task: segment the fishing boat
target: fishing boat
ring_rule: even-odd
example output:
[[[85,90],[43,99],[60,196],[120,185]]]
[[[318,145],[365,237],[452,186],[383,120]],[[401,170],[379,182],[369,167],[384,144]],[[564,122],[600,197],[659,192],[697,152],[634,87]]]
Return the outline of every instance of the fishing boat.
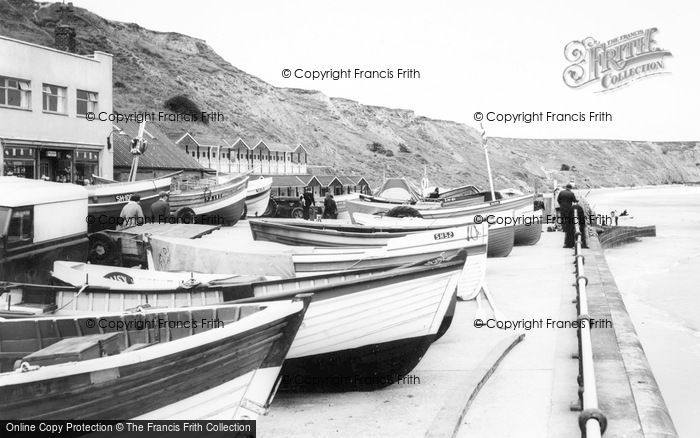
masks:
[[[294,247],[270,242],[258,242],[254,245],[241,245],[239,241],[228,241],[215,232],[198,239],[191,240],[151,236],[150,243],[154,269],[164,271],[188,271],[223,274],[234,272],[243,275],[274,275],[288,277],[375,267],[395,267],[439,256],[451,257],[474,242],[484,242],[485,228],[473,224],[459,227],[416,233],[389,240],[386,245],[379,247],[337,247],[333,248],[301,246]]]
[[[488,257],[507,257],[512,250],[515,239],[515,227],[512,221],[513,215],[512,211],[500,211],[502,212],[491,213],[484,216],[478,215],[438,219],[425,219],[413,217],[398,218],[386,216],[372,215],[355,213],[355,221],[359,224],[388,232],[398,231],[403,232],[414,232],[428,230],[437,230],[449,227],[459,226],[465,223],[472,223],[476,222],[488,224]]]
[[[233,225],[240,219],[244,211],[246,203],[246,190],[249,178],[248,173],[239,176],[223,175],[214,177],[183,181],[175,181],[170,192],[169,201],[172,215],[178,218],[195,223],[206,224]]]
[[[483,217],[493,213],[497,213],[509,210],[513,211],[514,217],[526,216],[533,211],[534,201],[534,195],[524,195],[520,196],[508,197],[488,202],[473,204],[468,202],[459,204],[464,201],[445,202],[429,208],[421,206],[412,206],[416,212],[416,216],[429,219],[457,218],[461,216],[472,216],[479,215]],[[353,222],[355,222],[354,216],[358,213],[375,214],[385,214],[398,205],[381,202],[369,202],[359,199],[347,201],[347,207]],[[530,234],[534,234],[535,230],[528,227],[523,220],[516,224],[515,233],[519,239],[531,240]],[[535,228],[541,229],[541,224]]]
[[[46,317],[0,321],[0,409],[3,419],[86,419],[209,420],[254,419],[269,408],[280,377],[281,366],[296,335],[311,299],[308,294],[292,300],[255,304],[236,304],[170,309],[151,309],[114,313],[100,313],[89,316]]]
[[[271,178],[263,178],[253,179],[249,179],[246,194],[245,207],[242,218],[249,217],[260,217],[264,215],[268,207],[273,179]]]
[[[128,203],[132,195],[137,194],[141,197],[140,202],[145,217],[151,216],[151,206],[158,198],[159,191],[169,191],[173,176],[182,172],[178,172],[161,177],[152,179],[136,181],[106,183],[86,186],[88,193],[88,213],[87,217],[88,231],[92,233],[107,229],[115,229],[123,207]]]
[[[96,282],[97,286],[58,292],[56,299],[57,304],[69,311],[89,311],[101,308],[118,309],[122,306],[147,305],[171,307],[201,300],[215,301],[241,300],[258,302],[285,299],[299,293],[313,293],[313,300],[290,350],[282,372],[282,388],[303,391],[336,391],[372,389],[392,384],[412,370],[435,339],[447,330],[454,314],[455,290],[467,256],[465,250],[450,259],[439,257],[396,269],[372,268],[316,275],[310,277],[270,280],[253,280],[243,277],[215,280],[203,274],[192,274],[197,283],[188,287],[176,286],[189,273],[167,273],[130,269],[123,269],[103,275],[109,268],[91,265],[57,262],[54,276],[78,286],[86,274]],[[166,288],[163,279],[171,276],[170,286]],[[158,284],[164,285],[162,290],[151,289]],[[130,279],[131,283],[124,283],[123,279]]]

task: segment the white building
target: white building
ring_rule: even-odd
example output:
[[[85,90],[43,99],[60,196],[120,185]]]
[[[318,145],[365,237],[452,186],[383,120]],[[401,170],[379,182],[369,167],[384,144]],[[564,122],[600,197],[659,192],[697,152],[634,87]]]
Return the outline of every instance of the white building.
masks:
[[[0,36],[0,100],[0,175],[14,175],[37,179],[41,178],[53,181],[81,183],[93,174],[112,179],[113,172],[113,152],[107,139],[112,131],[112,122],[89,120],[88,113],[112,113],[112,55],[97,51],[91,56],[80,55]]]

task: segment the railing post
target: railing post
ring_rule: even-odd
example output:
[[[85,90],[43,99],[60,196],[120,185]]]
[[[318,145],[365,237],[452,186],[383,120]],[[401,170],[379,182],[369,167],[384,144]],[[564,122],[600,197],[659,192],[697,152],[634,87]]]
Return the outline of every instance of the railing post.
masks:
[[[579,360],[579,374],[577,378],[580,405],[582,410],[579,416],[579,424],[582,438],[594,438],[601,437],[607,426],[606,416],[599,410],[591,338],[591,331],[586,288],[588,281],[584,271],[584,259],[582,255],[582,237],[580,224],[578,218],[578,213],[575,208],[573,216],[575,231],[575,245],[574,258],[576,269],[577,309],[579,325],[577,331]]]

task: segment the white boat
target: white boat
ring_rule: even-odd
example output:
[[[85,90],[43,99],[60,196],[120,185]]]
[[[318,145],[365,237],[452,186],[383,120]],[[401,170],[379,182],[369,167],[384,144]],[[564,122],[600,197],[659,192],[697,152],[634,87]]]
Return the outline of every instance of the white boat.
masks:
[[[209,304],[232,300],[261,301],[285,299],[301,292],[313,294],[313,300],[289,353],[282,372],[282,387],[307,391],[369,389],[388,385],[409,372],[421,358],[430,344],[448,328],[454,313],[455,290],[467,257],[464,250],[451,259],[424,259],[422,263],[395,269],[372,268],[298,278],[272,280],[237,277],[206,282],[207,276],[203,274],[177,273],[118,268],[106,278],[100,278],[108,269],[87,264],[56,262],[54,276],[58,281],[71,282],[76,288],[71,291],[60,290],[56,292],[56,304],[65,311],[87,312],[106,307],[117,311],[127,306],[147,305],[165,307],[184,305],[193,300],[205,300]],[[86,274],[99,282],[97,288],[91,285],[78,289],[81,280]],[[189,275],[203,282],[183,288],[178,283]],[[159,291],[152,288],[160,282],[163,286]],[[126,284],[122,279],[132,279]]]
[[[483,214],[466,215],[455,217],[423,219],[424,218],[408,217],[400,218],[360,213],[354,213],[355,222],[362,225],[369,226],[385,232],[405,232],[421,230],[437,230],[449,227],[453,227],[475,222],[488,224],[488,257],[507,257],[512,250],[515,240],[515,222],[513,210],[502,210]]]
[[[245,210],[243,213],[242,218],[249,218],[262,217],[266,210],[267,210],[270,199],[271,187],[273,182],[273,178],[262,178],[254,179],[249,179],[246,193]]]

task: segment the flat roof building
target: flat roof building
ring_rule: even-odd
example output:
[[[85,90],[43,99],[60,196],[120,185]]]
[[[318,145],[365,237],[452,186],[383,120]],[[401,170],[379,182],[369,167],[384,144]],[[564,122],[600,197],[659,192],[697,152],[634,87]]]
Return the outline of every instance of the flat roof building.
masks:
[[[113,179],[113,152],[108,138],[112,131],[112,122],[99,120],[99,113],[112,114],[113,97],[112,86],[112,55],[100,52],[85,56],[0,36],[0,78],[0,175],[10,175],[61,182],[85,183],[93,174]],[[94,114],[97,120],[90,120]]]

